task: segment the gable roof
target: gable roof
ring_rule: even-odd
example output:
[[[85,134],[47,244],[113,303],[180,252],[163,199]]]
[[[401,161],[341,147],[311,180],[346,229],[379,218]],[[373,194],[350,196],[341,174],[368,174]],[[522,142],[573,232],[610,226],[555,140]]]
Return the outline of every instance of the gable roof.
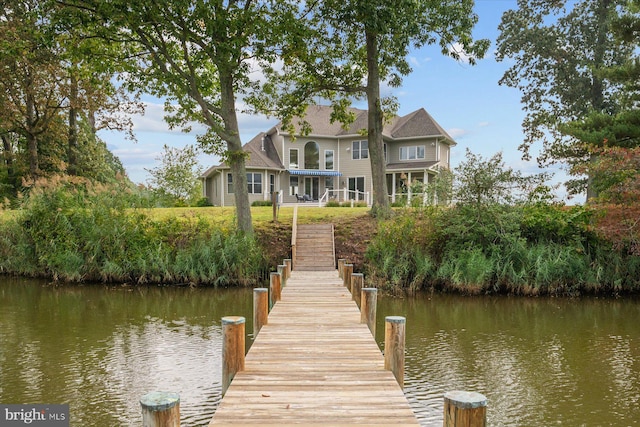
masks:
[[[263,132],[261,132],[243,146],[243,150],[249,154],[245,161],[245,167],[253,169],[285,169],[280,159],[270,136]],[[228,168],[227,164],[223,162],[206,170],[200,177],[207,177],[215,170]]]
[[[422,108],[402,117],[396,116],[389,123],[385,123],[383,130],[383,135],[396,139],[423,137],[442,137],[447,139],[452,146],[456,144],[452,137],[440,126],[426,110]],[[340,122],[331,123],[332,107],[328,106],[312,105],[307,108],[304,118],[312,128],[311,135],[340,137],[342,136],[357,135],[368,128],[367,111],[350,107],[348,111],[355,115],[355,121],[345,130]],[[302,118],[296,117],[292,121],[296,133],[300,133]],[[283,128],[282,121],[273,128],[282,133],[289,134]]]

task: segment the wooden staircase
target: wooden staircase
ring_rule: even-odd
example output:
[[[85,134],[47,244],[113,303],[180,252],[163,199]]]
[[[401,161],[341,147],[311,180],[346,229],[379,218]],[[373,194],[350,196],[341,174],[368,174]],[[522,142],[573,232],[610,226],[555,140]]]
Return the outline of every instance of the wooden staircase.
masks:
[[[296,245],[296,255],[293,261],[293,269],[300,271],[328,271],[336,269],[334,243],[334,233],[333,224],[306,224],[297,226]]]

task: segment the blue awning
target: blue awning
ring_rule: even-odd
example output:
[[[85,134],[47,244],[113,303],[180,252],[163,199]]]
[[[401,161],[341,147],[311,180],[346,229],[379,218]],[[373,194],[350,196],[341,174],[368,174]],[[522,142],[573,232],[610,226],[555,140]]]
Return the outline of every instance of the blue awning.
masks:
[[[342,176],[342,173],[337,171],[321,170],[311,170],[293,169],[289,169],[288,172],[292,175],[316,176]]]

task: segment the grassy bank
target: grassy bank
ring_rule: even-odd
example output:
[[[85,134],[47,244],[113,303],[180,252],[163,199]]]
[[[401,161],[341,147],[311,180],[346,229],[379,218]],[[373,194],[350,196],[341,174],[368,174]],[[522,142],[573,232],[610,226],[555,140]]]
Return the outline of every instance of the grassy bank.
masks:
[[[505,293],[524,295],[548,295],[615,294],[636,293],[640,291],[640,256],[637,252],[635,235],[627,233],[623,238],[615,239],[603,232],[608,212],[597,209],[540,204],[525,206],[490,206],[480,211],[462,206],[446,209],[423,209],[405,210],[395,218],[381,224],[366,253],[366,263],[369,280],[379,287],[396,292],[412,292],[427,289],[475,294]]]
[[[367,284],[398,293],[434,290],[474,294],[503,293],[526,295],[635,294],[640,290],[640,240],[637,228],[638,211],[611,206],[594,209],[543,204],[532,205],[437,208],[402,208],[393,219],[378,223],[367,215],[367,208],[321,208],[301,205],[297,219],[302,223],[329,222],[336,224],[336,257],[348,258],[366,276]],[[45,182],[34,188],[21,210],[0,212],[0,272],[78,282],[156,283],[223,286],[259,284],[285,258],[289,258],[293,208],[280,208],[277,222],[272,222],[272,207],[252,207],[255,235],[251,237],[236,233],[234,223],[235,209],[227,207],[136,209],[134,197],[127,188],[101,187],[71,178]]]
[[[235,209],[227,207],[148,209],[136,208],[135,194],[127,187],[103,187],[77,178],[59,178],[37,183],[20,210],[0,212],[0,272],[72,282],[154,283],[225,286],[230,285],[253,285],[268,277],[267,273],[289,256],[293,208],[281,208],[278,213],[278,221],[274,224],[272,207],[252,207],[255,236],[245,236],[235,231]],[[321,209],[316,207],[303,206],[305,220],[309,222],[332,222],[336,219],[366,214],[366,208]]]

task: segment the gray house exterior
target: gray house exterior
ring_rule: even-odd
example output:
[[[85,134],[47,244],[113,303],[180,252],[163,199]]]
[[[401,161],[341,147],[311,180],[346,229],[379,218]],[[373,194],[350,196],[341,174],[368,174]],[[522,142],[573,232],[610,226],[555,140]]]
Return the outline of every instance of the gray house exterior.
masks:
[[[268,131],[258,134],[242,148],[248,153],[246,164],[250,201],[270,200],[272,192],[278,192],[281,203],[304,201],[317,201],[321,204],[329,200],[363,200],[370,203],[373,190],[367,140],[361,131],[367,129],[367,110],[351,109],[357,118],[346,131],[340,123],[331,123],[330,117],[332,109],[327,106],[309,106],[304,119],[311,127],[312,131],[309,135],[292,137],[279,123]],[[390,199],[394,201],[400,194],[406,194],[408,185],[416,181],[429,184],[443,167],[449,169],[451,147],[457,144],[438,123],[422,108],[404,116],[397,116],[385,125],[383,132],[387,185]],[[224,163],[207,169],[202,176],[204,196],[215,206],[233,206],[235,202],[230,169]],[[302,121],[298,118],[293,121],[296,127]]]

